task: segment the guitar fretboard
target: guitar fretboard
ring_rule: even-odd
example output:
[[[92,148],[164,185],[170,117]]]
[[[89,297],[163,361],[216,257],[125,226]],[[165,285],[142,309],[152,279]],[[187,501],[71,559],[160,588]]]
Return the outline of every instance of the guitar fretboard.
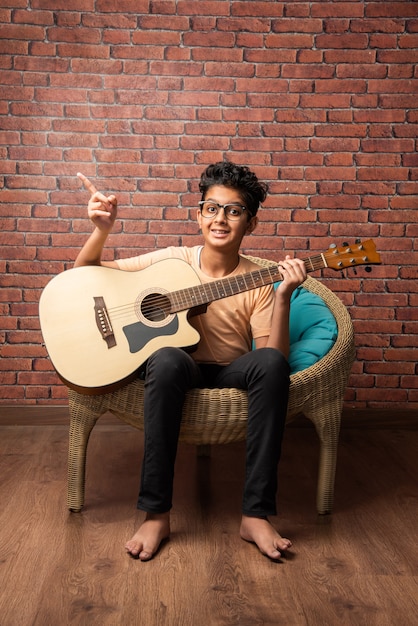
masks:
[[[207,304],[213,301],[231,296],[263,286],[274,283],[283,279],[279,265],[275,264],[232,277],[219,279],[207,283],[169,293],[169,297],[171,304],[170,313],[174,313],[195,307]],[[308,273],[327,266],[324,255],[320,254],[303,260]]]

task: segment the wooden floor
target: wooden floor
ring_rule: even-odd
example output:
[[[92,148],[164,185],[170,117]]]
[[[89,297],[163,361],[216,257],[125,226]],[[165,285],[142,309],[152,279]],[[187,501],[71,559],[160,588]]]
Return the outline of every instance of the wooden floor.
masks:
[[[293,626],[413,626],[418,624],[418,492],[417,483],[418,431],[412,430],[344,428],[341,434],[334,515],[319,518],[315,512],[316,467],[318,446],[315,432],[310,428],[288,427],[281,466],[278,529],[295,542],[291,554],[281,563],[273,563],[238,537],[244,445],[214,446],[211,459],[196,459],[195,448],[183,445],[179,449],[171,538],[153,561],[144,563],[128,558],[122,546],[139,524],[141,514],[135,509],[142,446],[141,433],[103,418],[90,439],[85,509],[78,515],[66,511],[66,480],[67,426],[63,425],[4,425],[0,427],[0,626],[63,626],[70,625],[177,626],[276,625]]]

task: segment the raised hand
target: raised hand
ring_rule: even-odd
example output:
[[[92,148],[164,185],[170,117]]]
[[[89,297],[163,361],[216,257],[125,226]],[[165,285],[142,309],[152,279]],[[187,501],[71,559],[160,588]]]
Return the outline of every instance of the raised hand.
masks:
[[[88,203],[88,215],[90,219],[97,228],[102,231],[109,232],[112,228],[117,215],[117,200],[115,195],[106,196],[97,190],[93,183],[81,173],[77,173],[78,178],[82,181],[87,190],[92,194]]]

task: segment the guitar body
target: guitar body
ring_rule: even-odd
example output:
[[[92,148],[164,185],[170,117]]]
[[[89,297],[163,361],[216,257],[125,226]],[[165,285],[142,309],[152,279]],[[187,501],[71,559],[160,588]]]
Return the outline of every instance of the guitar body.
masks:
[[[188,310],[171,314],[165,295],[174,290],[181,290],[200,285],[200,280],[192,267],[183,260],[169,259],[155,264],[141,271],[127,272],[111,268],[91,266],[75,268],[59,274],[50,281],[42,292],[39,308],[41,328],[46,346],[53,365],[61,379],[70,387],[87,394],[103,393],[121,386],[136,375],[137,370],[153,352],[164,346],[179,347],[188,347],[196,345],[200,338],[198,332],[188,323]]]

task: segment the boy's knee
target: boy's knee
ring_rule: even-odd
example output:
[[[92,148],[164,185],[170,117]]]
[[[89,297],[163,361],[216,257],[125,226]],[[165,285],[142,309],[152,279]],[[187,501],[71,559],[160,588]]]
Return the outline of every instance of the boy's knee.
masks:
[[[191,368],[190,363],[190,356],[180,348],[170,347],[165,347],[158,350],[150,356],[147,366],[147,378],[150,376],[157,376],[164,380],[166,384],[171,380],[176,381],[183,376],[187,380],[189,376],[189,372]]]
[[[259,356],[259,364],[265,369],[266,373],[271,372],[279,372],[285,375],[289,375],[290,368],[287,360],[283,354],[280,351],[273,348],[263,348],[256,351],[260,353]]]
[[[185,354],[182,350],[178,348],[168,347],[164,347],[159,349],[150,356],[148,362],[148,366],[154,368],[163,369],[163,371],[170,372],[172,369],[177,367],[179,363],[183,362],[183,357]]]

